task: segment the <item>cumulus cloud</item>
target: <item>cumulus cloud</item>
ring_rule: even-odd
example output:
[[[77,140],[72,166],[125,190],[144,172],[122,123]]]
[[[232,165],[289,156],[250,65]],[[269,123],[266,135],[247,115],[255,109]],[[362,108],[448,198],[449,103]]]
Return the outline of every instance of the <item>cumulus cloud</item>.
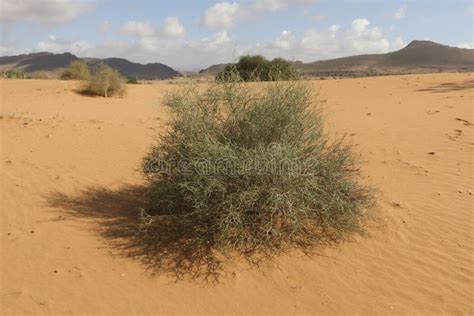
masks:
[[[181,38],[185,36],[186,32],[184,25],[180,22],[178,17],[174,16],[170,17],[167,17],[164,24],[162,29],[162,33],[166,36],[170,37]]]
[[[204,52],[214,52],[232,42],[226,30],[215,33],[211,38],[205,37],[197,41],[191,41],[188,45],[190,48],[200,50]]]
[[[150,21],[127,21],[121,28],[121,34],[131,36],[146,37],[150,37],[154,36],[158,33],[157,32],[155,28]]]
[[[397,20],[403,19],[406,16],[407,12],[407,7],[408,6],[404,5],[395,10],[394,15],[393,13],[393,18]]]
[[[295,60],[310,61],[367,53],[383,53],[401,48],[405,45],[401,37],[389,39],[379,27],[371,25],[370,21],[364,18],[356,19],[345,25],[334,24],[325,29],[317,28],[311,28],[302,33],[295,33],[288,29],[281,31],[274,39],[264,40],[248,44],[234,39],[228,30],[219,30],[208,36],[190,39],[186,38],[186,30],[177,17],[168,17],[158,26],[149,21],[129,21],[117,27],[113,27],[108,23],[101,24],[108,33],[94,42],[88,42],[81,39],[68,39],[52,35],[41,41],[34,47],[34,51],[49,51],[59,53],[70,52],[81,57],[121,57],[138,62],[161,62],[180,69],[193,69],[219,63],[234,62],[241,54],[262,54],[269,58],[282,57]],[[14,47],[4,40],[0,45],[3,51],[15,51]]]
[[[153,58],[156,62],[157,58],[161,62],[167,63],[176,67],[192,68],[198,65],[202,66],[211,64],[228,62],[235,59],[235,55],[241,53],[235,51],[236,47],[235,43],[231,38],[227,31],[223,30],[215,33],[208,37],[192,40],[163,40],[155,38],[145,38],[130,44],[134,48],[129,50],[138,57],[137,58],[143,60]]]
[[[93,10],[95,7],[94,1],[87,1],[87,2],[71,0],[34,0],[30,1],[24,0],[0,0],[0,21],[42,22],[47,23],[63,22],[71,20],[79,15]]]
[[[222,3],[217,3],[213,6],[207,9],[204,14],[201,18],[201,24],[207,27],[212,28],[228,29],[235,25],[237,21],[243,18],[247,15],[246,11],[240,4],[235,2],[231,3],[227,2],[220,2]]]
[[[49,35],[48,39],[44,41],[40,41],[36,46],[36,51],[44,51],[58,53],[70,52],[74,54],[82,55],[86,53],[91,50],[93,46],[85,41],[79,40],[71,40],[63,39],[59,38],[54,35]]]
[[[299,37],[289,31],[284,31],[278,36],[275,39],[259,45],[253,51],[270,57],[277,57],[279,56],[287,58],[308,61],[369,53],[383,53],[402,48],[404,45],[402,38],[398,37],[391,41],[386,38],[381,30],[377,27],[371,27],[369,19],[354,19],[348,27],[344,28],[339,25],[332,25],[325,31],[314,30],[314,29],[306,31],[303,36]]]
[[[185,36],[186,32],[184,25],[180,22],[178,17],[172,16],[174,17],[167,17],[164,22],[163,26],[155,26],[149,21],[128,21],[121,26],[120,31],[122,35],[135,36],[144,38],[147,37],[159,37],[178,38],[182,38]]]
[[[234,60],[245,51],[238,48],[226,30],[217,32],[208,37],[193,40],[177,37],[181,32],[176,33],[177,29],[172,29],[174,37],[164,36],[155,36],[157,32],[152,32],[148,23],[126,23],[120,32],[125,31],[133,35],[133,39],[125,39],[107,38],[97,43],[80,40],[71,40],[52,35],[41,41],[35,46],[34,51],[47,51],[57,53],[70,52],[80,57],[119,57],[126,58],[132,61],[145,63],[150,62],[161,62],[179,69],[191,69],[216,63],[222,63]],[[7,52],[18,53],[11,47],[7,47],[2,44],[0,48],[3,55]]]
[[[256,10],[263,11],[278,11],[283,10],[288,8],[288,6],[293,4],[296,5],[307,5],[311,4],[315,2],[314,0],[254,0],[250,7]]]
[[[407,45],[400,36],[399,36],[394,39],[394,40],[391,44],[391,50],[397,50],[401,49]]]
[[[200,19],[200,24],[208,28],[221,29],[229,29],[234,26],[238,22],[265,12],[273,12],[287,9],[291,5],[308,5],[314,3],[314,0],[253,0],[249,2],[220,2],[215,4],[206,10]]]

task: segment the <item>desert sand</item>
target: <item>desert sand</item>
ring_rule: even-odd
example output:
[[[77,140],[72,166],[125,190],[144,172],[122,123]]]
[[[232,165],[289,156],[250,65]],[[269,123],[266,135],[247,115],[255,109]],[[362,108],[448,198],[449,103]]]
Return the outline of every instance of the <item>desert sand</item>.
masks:
[[[158,132],[162,130],[167,118],[167,110],[159,104],[167,90],[177,87],[166,82],[144,85],[128,86],[128,94],[123,98],[98,98],[79,95],[74,91],[80,83],[51,80],[0,80],[1,128],[0,315],[44,314],[121,315],[219,315],[228,314],[263,315],[314,314],[325,315],[465,315],[474,313],[474,256],[473,243],[474,221],[473,193],[474,121],[474,74],[432,74],[317,81],[311,83],[319,93],[330,134],[346,134],[361,156],[363,181],[377,189],[376,221],[366,227],[367,233],[340,244],[319,249],[315,255],[308,257],[296,252],[283,255],[273,263],[258,269],[238,261],[226,264],[224,272],[215,283],[184,276],[178,281],[172,270],[160,269],[117,246],[122,242],[114,232],[137,213],[141,203],[140,161]]]

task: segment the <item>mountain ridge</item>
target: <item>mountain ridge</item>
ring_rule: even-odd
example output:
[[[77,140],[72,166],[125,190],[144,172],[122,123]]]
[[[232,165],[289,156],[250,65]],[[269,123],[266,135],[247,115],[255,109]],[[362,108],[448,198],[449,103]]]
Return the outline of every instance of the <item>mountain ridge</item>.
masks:
[[[25,54],[10,56],[4,56],[0,57],[0,71],[14,70],[18,70],[28,74],[33,74],[41,72],[50,74],[51,77],[59,77],[60,73],[73,61],[78,60],[83,60],[88,64],[91,69],[95,69],[99,65],[103,63],[117,70],[125,77],[133,77],[142,80],[166,79],[183,76],[179,72],[164,64],[160,63],[150,63],[144,64],[132,62],[126,59],[114,57],[104,58],[95,58],[91,57],[85,58],[80,58],[68,52],[58,54],[47,52],[39,52],[37,53]]]
[[[334,76],[346,76],[344,77],[379,75],[421,73],[444,72],[474,71],[474,49],[469,49],[453,47],[426,40],[414,40],[400,50],[387,53],[377,54],[367,54],[350,56],[304,63],[300,62],[294,62],[295,67],[302,75],[309,76],[319,76],[323,77]],[[226,64],[215,64],[198,72],[202,75],[216,75],[218,71],[224,68]]]

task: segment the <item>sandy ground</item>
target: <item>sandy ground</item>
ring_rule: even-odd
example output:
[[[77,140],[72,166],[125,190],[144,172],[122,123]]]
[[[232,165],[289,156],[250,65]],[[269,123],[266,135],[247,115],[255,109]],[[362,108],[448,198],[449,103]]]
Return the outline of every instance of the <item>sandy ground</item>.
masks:
[[[0,80],[1,110],[1,128],[0,315],[43,314],[133,315],[224,314],[285,315],[289,314],[362,315],[473,314],[474,298],[473,204],[474,110],[473,104],[474,74],[437,74],[355,79],[314,81],[313,85],[323,99],[328,128],[333,133],[347,133],[361,155],[364,180],[378,189],[378,205],[375,211],[380,221],[367,228],[367,235],[339,245],[319,250],[317,255],[308,258],[296,253],[283,256],[273,265],[259,269],[251,268],[244,263],[227,264],[217,284],[192,279],[176,280],[173,269],[157,268],[152,260],[144,261],[121,248],[116,234],[140,207],[141,181],[138,170],[142,156],[166,120],[166,110],[158,105],[166,90],[174,87],[166,83],[130,86],[127,97],[110,99],[81,96],[74,92],[77,83],[51,80]]]

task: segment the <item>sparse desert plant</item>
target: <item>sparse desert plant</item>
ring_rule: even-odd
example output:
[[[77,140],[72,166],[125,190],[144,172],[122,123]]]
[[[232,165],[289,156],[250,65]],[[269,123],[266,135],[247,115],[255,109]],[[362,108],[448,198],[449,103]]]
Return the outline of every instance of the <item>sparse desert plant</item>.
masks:
[[[168,131],[150,151],[143,161],[143,172],[149,183],[148,199],[150,207],[142,213],[142,234],[155,236],[163,230],[163,223],[187,223],[186,229],[194,240],[183,241],[184,245],[193,242],[224,251],[237,251],[244,254],[271,253],[293,246],[306,247],[334,240],[360,228],[360,222],[371,199],[371,192],[356,181],[357,166],[353,159],[351,147],[341,139],[330,141],[324,132],[322,118],[306,84],[299,82],[283,82],[257,86],[241,83],[215,83],[208,89],[189,87],[170,95],[165,103],[174,111]]]
[[[26,78],[25,74],[21,71],[11,70],[7,70],[9,71],[2,72],[2,77],[12,79],[26,79]]]
[[[87,63],[81,60],[76,60],[71,62],[67,69],[65,69],[63,73],[61,75],[61,79],[66,80],[85,80],[83,81],[89,80],[90,76],[90,72]]]
[[[91,76],[83,90],[83,93],[88,94],[101,96],[105,97],[118,96],[123,96],[125,92],[126,87],[124,81],[119,72],[106,65],[101,65],[95,73]]]

